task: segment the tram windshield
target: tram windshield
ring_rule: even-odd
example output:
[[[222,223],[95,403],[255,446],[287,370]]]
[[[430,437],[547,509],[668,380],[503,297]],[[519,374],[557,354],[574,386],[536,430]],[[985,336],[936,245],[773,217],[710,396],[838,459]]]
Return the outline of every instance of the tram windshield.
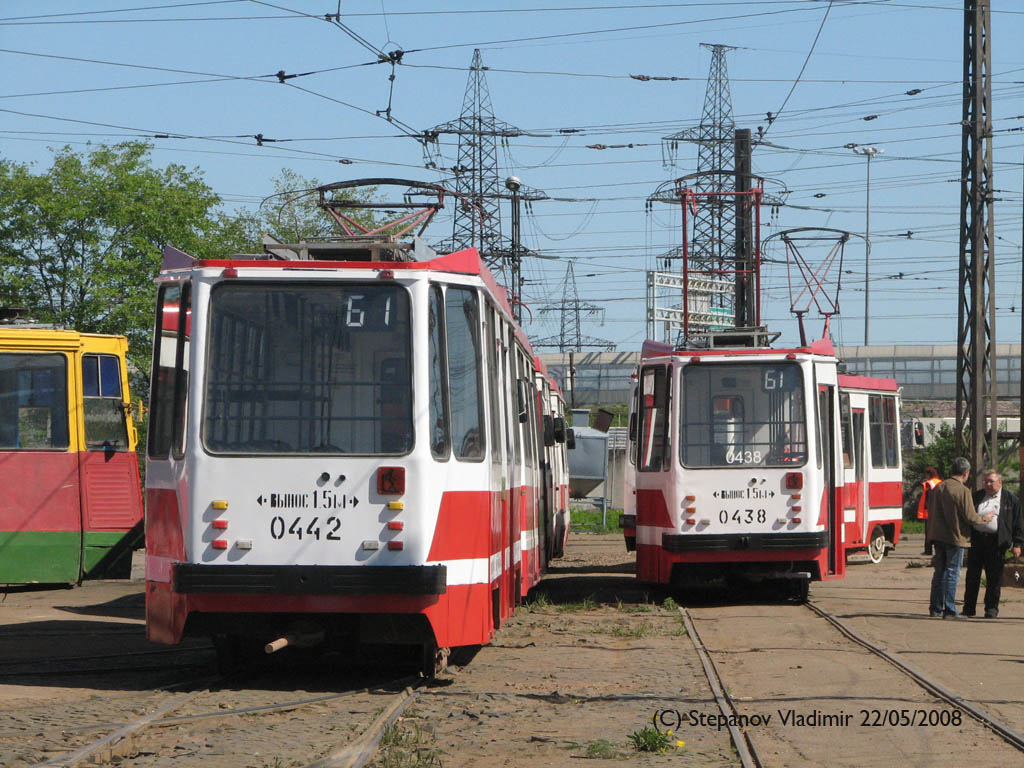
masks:
[[[701,363],[683,367],[681,409],[681,457],[684,465],[691,468],[741,466],[788,467],[803,465],[807,458],[807,434],[802,371],[797,363]]]
[[[373,283],[230,283],[216,285],[211,296],[202,439],[209,452],[238,454],[403,454],[412,449],[412,420],[410,311],[408,293],[398,285]]]

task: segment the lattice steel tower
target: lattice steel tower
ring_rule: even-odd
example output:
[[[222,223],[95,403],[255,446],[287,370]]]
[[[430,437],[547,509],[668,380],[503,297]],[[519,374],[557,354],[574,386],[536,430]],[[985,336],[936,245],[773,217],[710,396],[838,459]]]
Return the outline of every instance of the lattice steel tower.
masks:
[[[726,59],[726,53],[735,47],[704,43],[700,45],[713,51],[701,121],[698,127],[665,138],[668,158],[673,165],[679,142],[697,143],[698,147],[698,159],[697,172],[709,174],[698,179],[694,190],[699,193],[732,193],[735,189],[734,122]],[[731,259],[736,240],[734,204],[724,198],[707,198],[708,202],[697,210],[694,219],[691,251],[694,259],[706,262],[708,269],[718,268]]]
[[[737,325],[737,288],[733,274],[737,258],[737,192],[735,129],[725,53],[735,48],[730,46],[701,43],[702,47],[712,50],[712,58],[700,126],[665,137],[663,143],[666,166],[675,165],[679,144],[695,142],[698,146],[697,172],[684,177],[696,195],[690,231],[683,234],[688,241],[687,258],[690,273],[696,276],[685,280],[669,274],[653,273],[648,274],[648,326],[653,329],[656,317],[666,314],[682,317],[684,309],[658,307],[658,289],[683,292],[690,311],[688,333],[696,335],[718,328]],[[678,183],[667,183],[658,189],[648,200],[684,204],[678,193]],[[672,269],[672,262],[682,258],[683,250],[676,248],[662,255],[666,269]],[[683,330],[681,321],[669,320],[664,328],[666,335]],[[686,341],[681,338],[665,341]]]
[[[540,314],[559,312],[561,324],[559,336],[546,338],[534,341],[534,347],[555,347],[561,352],[581,351],[585,348],[597,348],[614,351],[616,347],[615,343],[581,334],[581,319],[583,315],[600,318],[598,325],[603,324],[604,308],[591,304],[581,302],[578,296],[574,272],[573,262],[569,260],[562,286],[562,300],[540,309]]]
[[[998,462],[995,353],[995,282],[991,95],[990,0],[965,0],[960,244],[956,424],[958,450],[965,450],[969,432],[971,469],[978,473]]]
[[[501,260],[502,245],[500,207],[500,200],[504,187],[499,180],[498,163],[498,141],[521,135],[521,130],[495,118],[480,51],[474,50],[460,118],[437,126],[425,133],[424,146],[429,166],[433,164],[430,147],[436,147],[438,137],[443,134],[458,136],[458,157],[456,165],[452,168],[456,192],[476,206],[455,202],[452,241],[444,244],[454,250],[475,246],[487,263],[492,266]]]

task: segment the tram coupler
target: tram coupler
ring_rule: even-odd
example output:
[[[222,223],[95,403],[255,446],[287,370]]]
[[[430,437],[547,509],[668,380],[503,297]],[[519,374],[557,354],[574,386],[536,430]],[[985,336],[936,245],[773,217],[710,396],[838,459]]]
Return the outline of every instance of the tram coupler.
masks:
[[[287,647],[312,647],[322,642],[325,637],[325,632],[321,629],[310,632],[302,633],[287,634],[266,644],[263,649],[267,655],[272,654]]]

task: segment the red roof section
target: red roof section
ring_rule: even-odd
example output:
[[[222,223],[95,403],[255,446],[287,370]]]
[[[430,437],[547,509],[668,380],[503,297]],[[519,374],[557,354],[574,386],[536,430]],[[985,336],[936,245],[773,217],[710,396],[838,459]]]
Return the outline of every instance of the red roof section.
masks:
[[[841,387],[863,389],[890,391],[896,392],[899,386],[896,379],[886,378],[878,378],[849,374],[840,374],[838,377],[838,382]]]

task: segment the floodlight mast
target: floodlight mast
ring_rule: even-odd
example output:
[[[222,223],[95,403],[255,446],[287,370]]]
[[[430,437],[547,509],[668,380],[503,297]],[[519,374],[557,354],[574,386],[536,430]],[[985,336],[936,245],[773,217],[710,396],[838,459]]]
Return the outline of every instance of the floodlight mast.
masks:
[[[864,343],[866,347],[869,343],[869,294],[870,250],[870,170],[871,160],[878,154],[884,154],[885,150],[874,146],[862,146],[851,144],[847,147],[857,154],[864,155],[867,161],[866,182],[866,213],[865,236],[865,293],[864,316]]]

